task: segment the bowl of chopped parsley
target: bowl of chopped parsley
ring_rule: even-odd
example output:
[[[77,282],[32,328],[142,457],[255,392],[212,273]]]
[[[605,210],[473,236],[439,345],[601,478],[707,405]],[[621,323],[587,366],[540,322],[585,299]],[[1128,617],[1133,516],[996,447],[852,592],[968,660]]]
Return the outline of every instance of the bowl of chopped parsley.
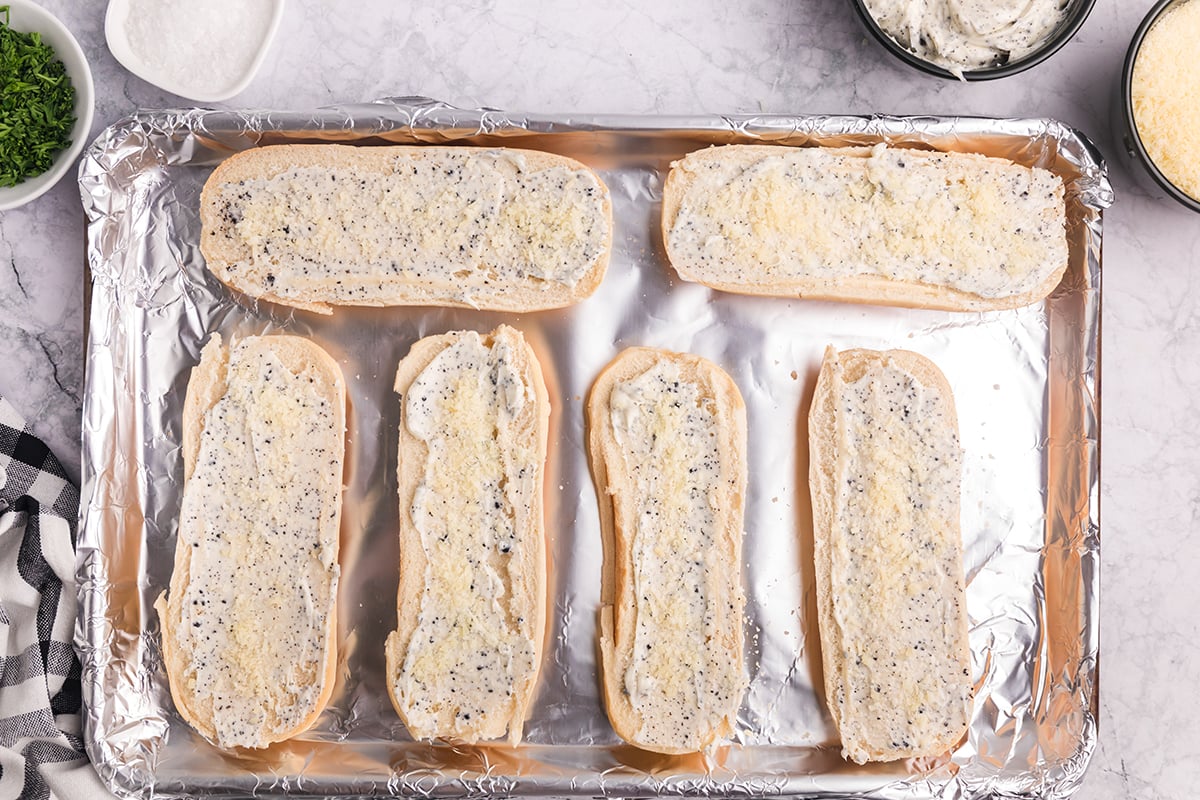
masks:
[[[93,113],[94,90],[91,73],[81,47],[65,26],[51,14],[29,0],[0,0],[0,210],[16,208],[48,191],[75,164],[87,140]]]

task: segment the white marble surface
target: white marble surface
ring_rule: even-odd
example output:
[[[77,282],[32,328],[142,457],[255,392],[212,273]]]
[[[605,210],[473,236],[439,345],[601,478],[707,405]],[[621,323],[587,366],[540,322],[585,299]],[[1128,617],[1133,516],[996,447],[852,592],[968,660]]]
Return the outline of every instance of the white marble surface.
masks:
[[[1076,40],[1050,61],[1022,76],[971,86],[927,77],[901,66],[864,35],[846,0],[667,0],[645,4],[634,0],[451,0],[447,2],[290,0],[280,32],[258,76],[245,92],[222,106],[299,108],[392,95],[425,94],[460,104],[542,111],[953,113],[999,116],[1052,116],[1083,129],[1108,155],[1115,155],[1108,116],[1124,50],[1150,0],[1101,0]],[[1105,219],[1103,363],[1103,587],[1100,745],[1080,798],[1189,798],[1200,783],[1200,578],[1200,335],[1200,217],[1167,201],[1146,198],[1119,161],[1111,169],[1119,200]],[[21,408],[77,477],[82,375],[83,219],[76,186],[69,179],[26,208],[0,214],[0,392]],[[45,0],[79,38],[91,61],[97,85],[96,132],[133,109],[184,103],[123,71],[104,47],[102,2]]]

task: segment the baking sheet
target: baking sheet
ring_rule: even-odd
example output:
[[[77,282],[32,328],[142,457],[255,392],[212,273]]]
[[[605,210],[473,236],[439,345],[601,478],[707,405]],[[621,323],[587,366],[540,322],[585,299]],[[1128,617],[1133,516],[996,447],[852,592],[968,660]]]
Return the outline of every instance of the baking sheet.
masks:
[[[106,783],[120,796],[251,795],[567,796],[752,795],[914,797],[1066,797],[1078,784],[1095,743],[1098,693],[1098,397],[1101,216],[1113,198],[1100,155],[1082,134],[1050,120],[809,116],[658,117],[537,115],[458,109],[417,97],[306,112],[144,111],[112,125],[89,148],[79,170],[93,283],[83,427],[83,497],[78,569],[88,752]],[[213,331],[230,337],[279,331],[309,336],[339,360],[351,400],[342,541],[337,682],[328,708],[309,732],[262,752],[229,756],[209,746],[180,719],[169,696],[153,599],[169,585],[182,478],[181,413],[188,374]],[[578,158],[597,170],[612,192],[616,235],[609,273],[595,295],[572,309],[518,315],[432,308],[339,309],[330,318],[252,301],[225,288],[205,271],[199,251],[199,190],[213,166],[236,150],[269,143],[325,141],[363,144],[430,142],[538,148]],[[539,352],[553,404],[547,486],[550,637],[523,746],[518,749],[412,742],[390,705],[384,683],[383,639],[394,628],[398,554],[395,465],[399,404],[391,388],[397,362],[420,336],[460,329],[490,330],[502,321],[520,328]],[[658,223],[662,183],[671,160],[712,143],[867,144],[879,141],[997,155],[1052,169],[1066,179],[1071,263],[1062,284],[1046,302],[1014,311],[964,314],[730,295],[680,281],[666,264]],[[939,364],[955,391],[964,451],[962,521],[976,702],[969,737],[948,763],[847,764],[823,701],[816,622],[805,420],[823,348],[827,345],[916,349]],[[705,755],[659,756],[623,745],[608,725],[600,698],[595,644],[601,546],[597,506],[583,447],[583,403],[591,381],[621,347],[645,345],[698,353],[723,366],[738,384],[748,407],[750,481],[745,522],[744,569],[749,684],[732,741]]]

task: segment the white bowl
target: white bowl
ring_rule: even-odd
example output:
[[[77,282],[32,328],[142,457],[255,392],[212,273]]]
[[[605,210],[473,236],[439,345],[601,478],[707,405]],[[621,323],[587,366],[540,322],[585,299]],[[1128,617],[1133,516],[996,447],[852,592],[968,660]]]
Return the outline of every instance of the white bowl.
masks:
[[[71,132],[71,145],[56,156],[49,170],[36,177],[30,178],[13,187],[0,187],[0,210],[9,210],[20,206],[40,196],[54,186],[75,163],[87,141],[93,117],[94,87],[91,72],[83,52],[73,35],[56,17],[29,0],[1,0],[0,5],[9,5],[9,24],[12,29],[21,32],[38,32],[45,43],[51,46],[63,64],[75,90],[75,124]]]
[[[163,66],[150,63],[144,53],[139,53],[127,36],[126,21],[136,12],[131,0],[109,0],[105,18],[105,36],[109,49],[118,62],[136,76],[168,92],[199,102],[220,102],[241,93],[247,86],[258,70],[279,26],[285,0],[242,0],[247,4],[260,4],[269,7],[270,20],[260,41],[255,44],[255,54],[242,73],[221,84],[184,85]],[[212,43],[214,50],[219,43]]]

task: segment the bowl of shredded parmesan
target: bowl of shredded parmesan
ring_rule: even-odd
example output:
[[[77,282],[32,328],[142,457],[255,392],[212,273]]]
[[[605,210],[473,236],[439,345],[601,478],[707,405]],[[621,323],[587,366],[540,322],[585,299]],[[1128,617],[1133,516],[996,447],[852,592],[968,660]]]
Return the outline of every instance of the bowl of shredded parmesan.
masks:
[[[285,0],[110,0],[105,17],[105,36],[109,49],[118,62],[136,76],[164,90],[190,100],[201,102],[220,102],[241,93],[248,85],[261,65],[282,18]]]
[[[94,90],[90,69],[81,47],[67,28],[49,12],[29,0],[0,0],[0,211],[17,208],[47,192],[74,166],[87,140],[93,116]]]
[[[1156,196],[1168,195],[1194,211],[1200,212],[1200,60],[1197,56],[1197,44],[1200,40],[1200,0],[1160,0],[1150,11],[1134,34],[1125,59],[1116,118],[1119,123],[1118,140],[1131,160],[1138,162],[1135,175],[1148,175],[1153,182],[1141,181]]]

